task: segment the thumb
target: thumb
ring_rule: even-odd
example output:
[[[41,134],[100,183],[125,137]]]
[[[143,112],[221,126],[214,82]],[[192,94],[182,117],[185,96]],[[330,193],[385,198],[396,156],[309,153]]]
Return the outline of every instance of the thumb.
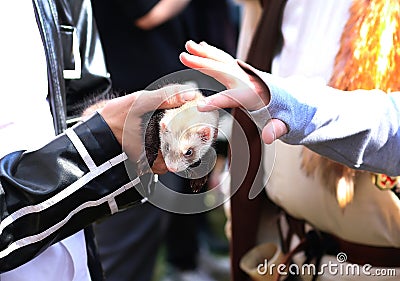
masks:
[[[239,100],[236,99],[234,95],[232,95],[232,93],[238,91],[237,89],[232,89],[230,90],[226,90],[207,97],[205,99],[198,101],[197,106],[198,104],[198,110],[201,111],[210,111],[222,108],[234,108],[242,106],[242,105]]]
[[[282,121],[278,119],[272,119],[267,122],[267,123],[265,127],[263,128],[262,133],[262,139],[266,144],[270,144],[277,139],[281,137],[288,132],[288,130],[286,124]]]

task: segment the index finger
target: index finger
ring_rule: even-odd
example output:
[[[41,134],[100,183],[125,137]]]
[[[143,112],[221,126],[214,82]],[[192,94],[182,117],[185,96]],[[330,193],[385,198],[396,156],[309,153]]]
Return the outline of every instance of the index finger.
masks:
[[[183,52],[179,57],[180,61],[186,66],[200,71],[205,74],[213,77],[222,83],[221,80],[223,81],[223,74],[227,73],[229,70],[224,63],[222,63],[213,59],[198,56]]]
[[[194,98],[194,93],[191,93],[193,88],[187,85],[173,84],[156,90],[148,91],[141,91],[138,96],[135,102],[135,112],[139,115],[158,109],[165,109],[177,107]]]
[[[190,40],[186,42],[185,47],[187,51],[191,54],[199,57],[208,58],[216,61],[228,63],[234,61],[235,59],[230,55],[222,50],[219,49],[211,45],[210,45],[203,41],[198,44],[191,40]]]

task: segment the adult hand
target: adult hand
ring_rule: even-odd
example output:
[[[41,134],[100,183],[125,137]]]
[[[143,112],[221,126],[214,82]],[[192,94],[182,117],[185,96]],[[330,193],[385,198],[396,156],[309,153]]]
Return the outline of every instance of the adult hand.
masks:
[[[194,95],[193,91],[186,91],[191,87],[183,85],[171,85],[152,91],[140,91],[121,97],[110,100],[106,104],[99,112],[110,127],[116,138],[121,145],[124,151],[132,162],[137,162],[144,153],[144,141],[142,125],[142,116],[146,113],[160,109],[166,109],[180,106],[187,101],[194,99]],[[165,173],[167,170],[160,153],[153,165],[152,170],[157,173]]]
[[[225,52],[204,42],[198,44],[192,41],[188,41],[185,46],[188,53],[181,53],[180,58],[181,62],[188,67],[196,69],[207,75],[211,76],[224,85],[228,90],[213,95],[205,99],[205,104],[200,105],[199,110],[203,111],[207,111],[215,109],[215,107],[224,108],[242,107],[248,110],[256,110],[265,106],[269,101],[269,91],[265,84],[255,75],[252,75],[244,71],[238,64],[237,60]]]
[[[188,67],[196,69],[207,75],[211,76],[224,85],[228,90],[220,92],[206,98],[203,103],[199,104],[198,109],[201,111],[209,111],[218,108],[229,108],[242,107],[248,110],[257,110],[267,105],[270,99],[270,95],[268,87],[255,75],[247,72],[240,67],[237,61],[233,57],[221,50],[202,42],[198,44],[192,41],[188,41],[185,46],[188,53],[181,53],[180,58],[181,62]],[[263,129],[262,136],[263,141],[268,144],[287,133],[287,126],[280,120],[271,118]]]

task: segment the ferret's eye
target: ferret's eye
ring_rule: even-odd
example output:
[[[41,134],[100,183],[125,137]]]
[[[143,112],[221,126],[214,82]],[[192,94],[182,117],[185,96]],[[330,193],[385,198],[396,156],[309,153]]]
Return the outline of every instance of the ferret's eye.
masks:
[[[164,149],[167,153],[169,150],[169,146],[167,143],[164,147]]]
[[[192,149],[188,149],[185,153],[184,155],[187,157],[192,156],[193,152],[193,150]]]

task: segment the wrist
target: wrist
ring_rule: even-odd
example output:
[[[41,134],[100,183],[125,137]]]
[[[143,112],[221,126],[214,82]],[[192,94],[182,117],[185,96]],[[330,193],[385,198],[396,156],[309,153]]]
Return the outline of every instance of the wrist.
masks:
[[[124,112],[123,110],[117,111],[115,110],[116,106],[115,104],[114,106],[115,101],[113,100],[109,100],[101,110],[99,110],[99,113],[107,124],[111,130],[119,144],[122,145],[123,132],[123,128],[121,124],[124,124],[126,117],[126,113],[124,116]]]
[[[269,104],[270,100],[270,93],[269,89],[265,83],[255,74],[250,72],[249,76],[251,85],[252,85],[252,89],[257,95],[261,99],[260,103],[257,104],[256,108],[253,108],[253,110],[257,110]]]
[[[268,105],[270,101],[270,91],[266,83],[260,78],[259,74],[255,68],[248,64],[240,60],[236,60],[240,68],[247,74],[250,88],[255,95],[256,93],[257,99],[258,101],[254,103],[251,107],[247,108],[247,109],[251,111],[254,110],[258,110]]]

